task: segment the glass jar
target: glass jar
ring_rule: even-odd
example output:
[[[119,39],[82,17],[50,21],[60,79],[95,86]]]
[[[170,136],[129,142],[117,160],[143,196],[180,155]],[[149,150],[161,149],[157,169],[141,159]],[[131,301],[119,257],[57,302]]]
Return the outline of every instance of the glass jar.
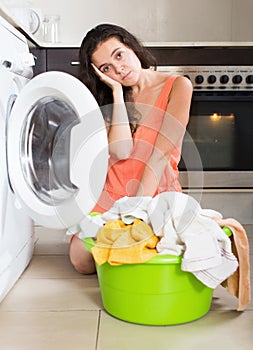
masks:
[[[42,22],[43,37],[43,41],[49,43],[56,43],[60,42],[59,26],[60,24],[60,16],[58,15],[45,15]]]

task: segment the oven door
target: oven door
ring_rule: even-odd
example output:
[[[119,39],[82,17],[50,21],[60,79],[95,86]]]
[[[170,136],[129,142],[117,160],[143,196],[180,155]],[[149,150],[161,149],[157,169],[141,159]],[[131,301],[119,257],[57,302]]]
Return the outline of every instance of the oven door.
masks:
[[[7,160],[10,185],[17,198],[18,202],[34,220],[38,224],[53,228],[66,228],[75,224],[91,211],[100,196],[106,177],[108,161],[108,149],[106,129],[102,115],[94,98],[88,89],[77,79],[65,73],[59,72],[48,72],[37,76],[28,83],[21,91],[12,108],[7,127]]]
[[[190,118],[183,144],[181,161],[179,165],[180,173],[180,181],[184,187],[227,188],[253,188],[253,154],[251,150],[253,149],[253,94],[250,89],[249,91],[216,91],[194,92],[192,101]]]

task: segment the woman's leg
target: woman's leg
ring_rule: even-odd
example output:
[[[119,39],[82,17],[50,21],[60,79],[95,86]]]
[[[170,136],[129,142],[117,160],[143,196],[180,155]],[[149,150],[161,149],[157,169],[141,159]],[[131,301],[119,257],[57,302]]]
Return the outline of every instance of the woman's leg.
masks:
[[[70,253],[69,251],[70,260],[74,267],[79,273],[84,274],[92,274],[96,272],[96,269],[94,260],[91,253],[86,249],[83,243],[79,237],[73,236],[71,241],[70,244]]]

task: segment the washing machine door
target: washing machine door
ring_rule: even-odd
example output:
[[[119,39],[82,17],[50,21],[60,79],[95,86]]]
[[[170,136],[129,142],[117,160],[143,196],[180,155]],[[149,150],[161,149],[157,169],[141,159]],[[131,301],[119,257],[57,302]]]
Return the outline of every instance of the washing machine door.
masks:
[[[12,83],[10,78],[8,74],[4,68],[0,66],[0,92],[1,90],[0,99],[0,157],[0,242],[2,236],[4,232],[4,227],[6,210],[7,192],[8,188],[6,164],[6,153],[5,136],[6,138],[5,131],[5,124],[6,108],[11,91]]]
[[[10,184],[20,203],[37,224],[53,228],[66,228],[75,224],[91,211],[100,196],[106,177],[108,162],[108,147],[106,129],[101,112],[91,92],[77,79],[68,74],[61,72],[48,72],[37,76],[28,83],[22,90],[14,104],[8,122],[7,149],[8,169]]]

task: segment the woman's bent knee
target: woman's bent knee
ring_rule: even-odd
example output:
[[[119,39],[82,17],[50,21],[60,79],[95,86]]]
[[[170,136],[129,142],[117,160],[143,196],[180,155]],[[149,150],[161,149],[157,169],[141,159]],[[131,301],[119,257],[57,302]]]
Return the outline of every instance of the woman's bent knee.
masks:
[[[71,241],[69,254],[71,263],[78,272],[82,274],[92,274],[96,272],[96,269],[94,260],[91,253],[85,248],[82,242],[78,237],[74,236]]]

